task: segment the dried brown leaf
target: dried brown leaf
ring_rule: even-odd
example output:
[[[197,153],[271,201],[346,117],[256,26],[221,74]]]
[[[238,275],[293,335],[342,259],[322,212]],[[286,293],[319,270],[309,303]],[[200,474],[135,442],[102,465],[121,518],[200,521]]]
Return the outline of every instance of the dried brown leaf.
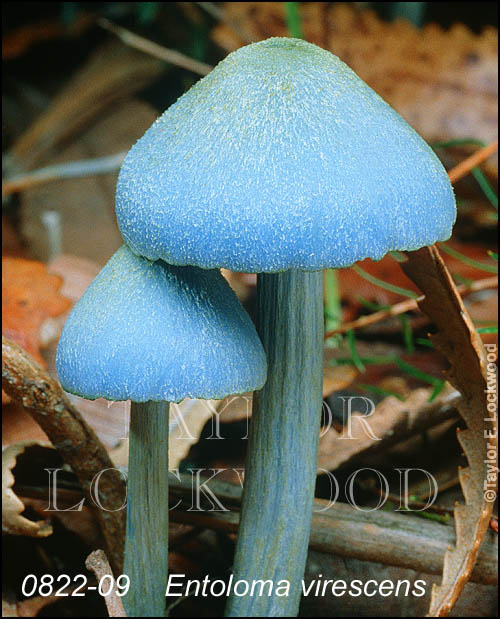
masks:
[[[218,402],[214,400],[206,400],[188,399],[177,405],[171,403],[170,410],[169,447],[169,469],[177,469],[180,463],[188,453],[191,446],[197,442],[205,424],[212,415],[216,409]]]
[[[13,146],[6,161],[11,173],[31,168],[42,160],[46,160],[52,149],[75,135],[77,131],[114,105],[120,100],[144,87],[160,74],[164,67],[163,63],[144,54],[131,49],[119,42],[114,40],[98,48],[84,66],[78,70],[51,104]]]
[[[417,285],[425,296],[419,304],[422,311],[428,315],[438,330],[432,337],[435,347],[444,354],[450,365],[447,375],[448,380],[462,395],[458,409],[468,428],[458,433],[458,439],[470,466],[458,472],[466,503],[455,507],[456,545],[445,554],[442,584],[434,587],[429,616],[448,616],[471,574],[483,539],[488,528],[494,502],[485,495],[484,485],[491,475],[490,466],[497,466],[496,460],[491,460],[490,450],[497,454],[497,418],[487,412],[488,373],[485,349],[448,271],[435,246],[408,254],[408,262],[401,264],[404,271]]]
[[[43,224],[44,214],[49,210],[56,210],[59,215],[62,251],[95,262],[102,266],[123,242],[116,223],[114,204],[117,173],[109,173],[97,177],[85,177],[60,180],[27,189],[21,193],[20,226],[23,237],[29,245],[32,255],[43,261],[49,261],[53,256],[54,250],[50,243],[50,238]],[[128,150],[153,122],[158,114],[149,104],[133,99],[116,102],[112,109],[103,111],[88,128],[79,134],[78,139],[66,145],[54,156],[47,154],[43,160],[43,166],[108,155],[114,153]]]
[[[17,463],[17,458],[33,445],[39,445],[41,444],[33,441],[25,441],[11,445],[4,450],[2,456],[2,529],[4,533],[15,535],[22,535],[31,537],[42,538],[49,536],[54,532],[52,526],[48,521],[44,520],[36,521],[30,520],[22,515],[26,507],[21,500],[15,493],[13,489],[15,482],[13,471]],[[50,444],[44,446],[50,449]]]
[[[48,442],[48,437],[28,413],[19,401],[11,401],[2,405],[2,444],[5,446],[22,441],[30,440],[33,441]]]
[[[351,424],[346,426],[341,433],[334,428],[330,427],[320,438],[318,467],[325,470],[333,470],[345,465],[361,455],[369,454],[383,450],[392,445],[443,421],[454,415],[454,410],[458,399],[456,391],[449,386],[430,404],[429,399],[432,389],[424,388],[417,389],[403,402],[392,396],[384,398],[369,417],[354,413],[351,418]]]

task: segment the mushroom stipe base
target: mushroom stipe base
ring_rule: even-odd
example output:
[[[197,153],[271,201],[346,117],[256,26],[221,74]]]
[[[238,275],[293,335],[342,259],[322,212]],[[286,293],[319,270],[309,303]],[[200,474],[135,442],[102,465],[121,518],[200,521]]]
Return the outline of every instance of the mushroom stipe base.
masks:
[[[268,379],[263,389],[255,395],[246,465],[244,493],[234,569],[234,580],[272,580],[275,585],[282,579],[290,582],[290,596],[230,597],[225,616],[236,617],[297,616],[299,607],[302,581],[306,562],[317,468],[317,456],[322,404],[323,354],[323,276],[321,271],[309,272],[292,270],[276,274],[258,274],[258,331],[268,358]]]
[[[130,578],[130,590],[123,599],[128,617],[163,617],[165,612],[165,593],[168,575],[168,456],[169,402],[156,402],[136,403],[132,402],[130,415],[128,481],[127,486],[127,514],[124,571]]]

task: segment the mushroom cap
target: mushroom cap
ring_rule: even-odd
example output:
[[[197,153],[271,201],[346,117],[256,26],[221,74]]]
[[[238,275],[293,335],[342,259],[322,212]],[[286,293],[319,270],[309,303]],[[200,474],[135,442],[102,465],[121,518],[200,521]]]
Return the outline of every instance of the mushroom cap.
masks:
[[[301,39],[273,38],[243,47],[228,56],[169,108],[130,150],[122,166],[118,180],[116,208],[119,227],[126,242],[138,254],[180,265],[191,264],[206,268],[223,267],[242,272],[275,272],[289,269],[314,270],[330,267],[344,267],[367,257],[379,259],[391,250],[413,250],[450,237],[456,214],[454,194],[446,172],[431,148],[403,119],[335,55]]]
[[[172,266],[160,261],[154,263],[133,253],[123,245],[110,259],[72,310],[64,326],[57,351],[57,370],[62,387],[71,393],[90,399],[102,397],[110,400],[155,401],[177,402],[187,397],[213,399],[261,388],[266,380],[266,359],[260,340],[248,315],[219,271],[209,271],[194,267]]]

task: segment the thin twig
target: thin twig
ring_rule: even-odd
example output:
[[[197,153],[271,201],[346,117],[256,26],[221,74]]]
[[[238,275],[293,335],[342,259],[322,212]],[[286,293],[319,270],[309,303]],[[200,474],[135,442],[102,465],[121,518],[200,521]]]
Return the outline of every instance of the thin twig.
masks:
[[[344,333],[350,330],[358,329],[372,325],[388,318],[394,317],[418,309],[418,302],[422,300],[422,296],[417,299],[408,299],[387,308],[359,318],[353,321],[345,323],[333,330],[326,332],[324,337],[327,339],[336,334]],[[457,289],[462,296],[466,296],[475,292],[488,289],[498,288],[498,277],[495,276],[478,280],[467,284],[457,285]]]
[[[211,16],[215,19],[220,21],[224,21],[225,15],[224,10],[214,2],[196,2],[196,4],[202,8]]]
[[[100,584],[105,576],[111,576],[110,582],[109,586],[111,590],[105,590],[106,594],[104,598],[109,617],[127,617],[124,609],[122,599],[117,592],[116,583],[106,555],[102,550],[94,550],[87,558],[85,562],[86,568],[94,573]]]
[[[481,149],[480,149],[451,169],[448,173],[451,182],[454,183],[466,175],[474,168],[481,164],[498,150],[498,139]]]
[[[441,493],[446,491],[459,485],[460,481],[458,475],[457,476],[445,482],[441,482],[439,485],[439,492]],[[419,498],[424,501],[430,498],[434,491],[434,489],[429,488],[426,492],[424,491],[419,493]]]
[[[358,482],[361,488],[392,504],[400,506],[404,504],[408,506],[409,511],[417,511],[418,514],[425,512],[443,515],[454,516],[454,508],[448,508],[433,504],[429,505],[427,501],[416,499],[412,499],[407,496],[399,496],[392,494],[387,494],[384,489],[372,487],[368,484],[362,484]],[[444,488],[439,487],[439,492],[443,492]],[[459,483],[457,478],[456,484]]]
[[[331,503],[327,500],[315,498],[309,547],[319,552],[402,567],[437,575],[442,571],[442,558],[449,544],[453,542],[454,534],[452,528],[429,520],[417,519],[407,512],[387,512],[383,510],[365,511],[340,502]],[[172,478],[170,486],[171,496],[171,521],[236,534],[239,524],[239,511],[241,503],[241,487],[213,479],[208,484],[211,490],[227,511],[214,511],[210,500],[201,503],[200,509],[192,510],[193,481],[190,475],[180,475],[180,479]],[[482,549],[480,558],[473,573],[472,581],[493,584],[497,581],[497,538],[491,533]]]
[[[50,377],[44,369],[25,351],[16,344],[2,336],[2,388],[13,399],[21,402],[26,409],[47,435],[64,460],[76,473],[89,504],[94,506],[98,497],[100,505],[96,510],[109,557],[115,574],[120,574],[122,569],[125,523],[125,509],[121,509],[126,495],[124,480],[115,468],[106,450],[95,433],[68,400],[59,383]]]
[[[177,51],[162,46],[111,22],[105,18],[99,18],[97,21],[98,25],[109,32],[119,37],[121,41],[127,45],[161,60],[188,70],[203,76],[208,74],[212,70],[212,66],[189,57]]]
[[[196,2],[196,4],[202,8],[211,16],[217,20],[221,21],[230,29],[245,43],[252,43],[254,40],[244,29],[241,24],[227,15],[226,11],[213,2]]]
[[[26,174],[18,175],[6,180],[2,185],[2,198],[14,193],[31,188],[38,185],[53,181],[98,175],[117,171],[120,167],[127,152],[127,150],[113,155],[98,158],[67,162],[42,168]]]

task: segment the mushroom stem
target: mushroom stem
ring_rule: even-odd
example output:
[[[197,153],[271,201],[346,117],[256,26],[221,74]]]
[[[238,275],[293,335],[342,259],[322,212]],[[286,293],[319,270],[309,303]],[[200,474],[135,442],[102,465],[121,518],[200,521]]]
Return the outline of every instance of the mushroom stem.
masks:
[[[165,610],[165,596],[168,566],[168,454],[169,402],[149,402],[143,403],[132,403],[130,415],[128,483],[127,488],[127,514],[124,571],[130,578],[130,588],[124,599],[124,604],[128,617],[163,617]]]
[[[231,596],[225,616],[248,616],[252,617],[297,616],[307,553],[317,468],[317,454],[322,402],[323,350],[323,273],[292,270],[276,274],[259,274],[258,279],[258,330],[268,359],[268,377],[264,388],[255,396],[247,457],[242,511],[234,567],[234,581],[272,580],[274,593],[241,597]],[[283,596],[275,595],[281,580],[290,582],[290,594]]]

